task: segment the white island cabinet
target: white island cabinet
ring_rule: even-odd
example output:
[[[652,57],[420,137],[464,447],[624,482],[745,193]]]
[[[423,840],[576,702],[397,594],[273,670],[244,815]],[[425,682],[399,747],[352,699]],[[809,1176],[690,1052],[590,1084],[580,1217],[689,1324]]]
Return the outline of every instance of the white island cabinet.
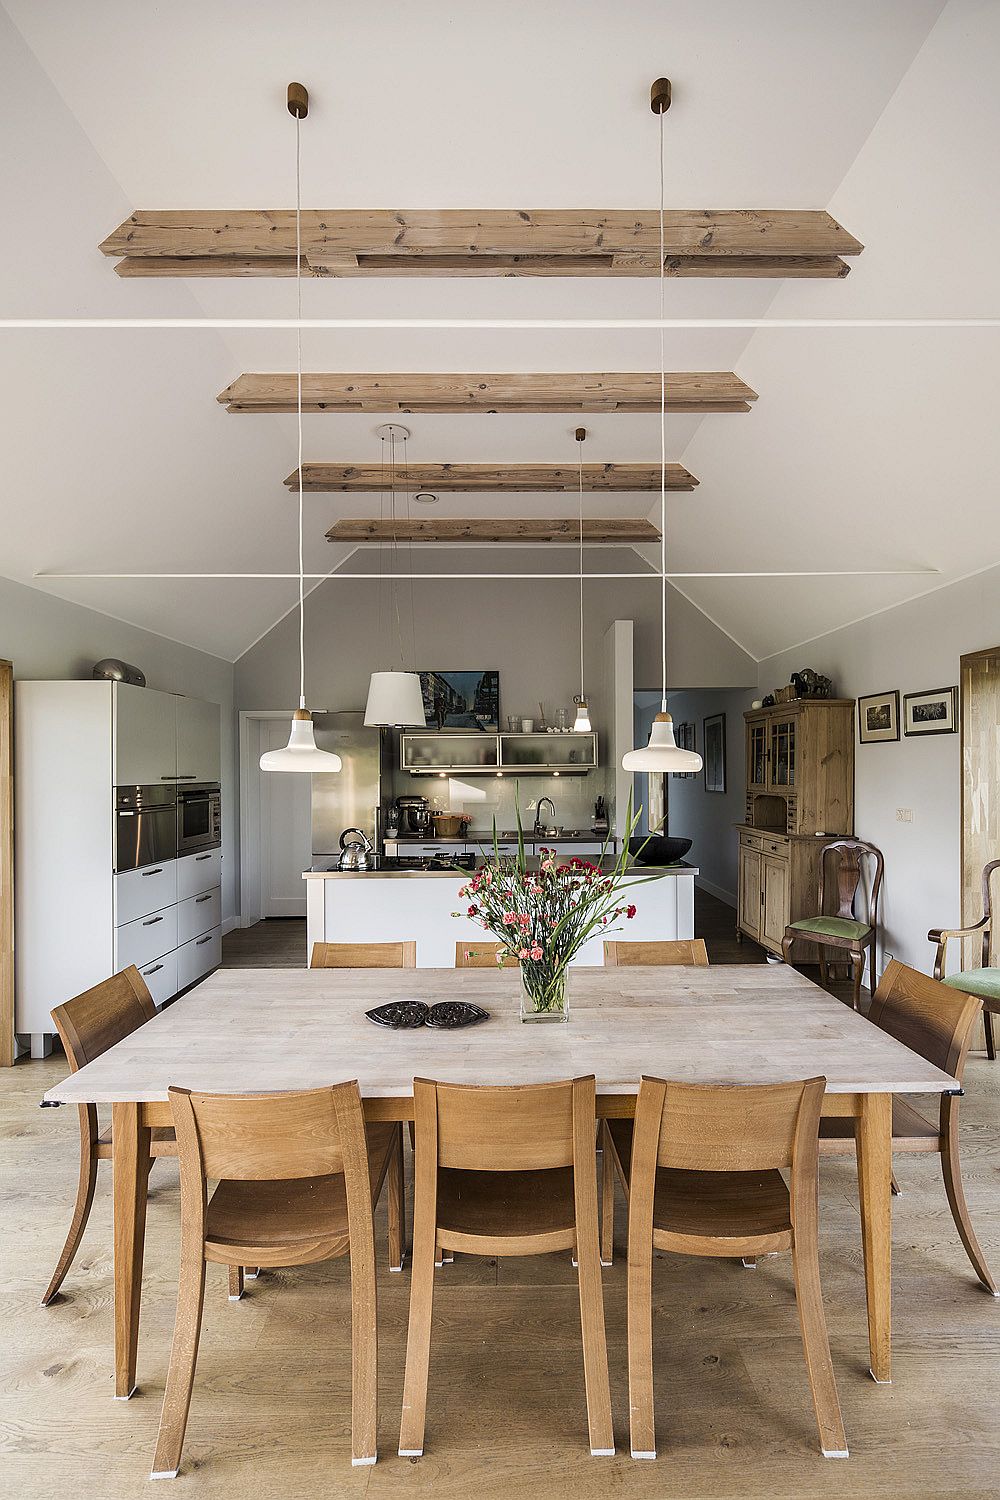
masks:
[[[307,953],[315,942],[353,942],[416,941],[418,967],[454,967],[456,942],[491,941],[491,936],[464,914],[470,902],[457,894],[472,876],[432,871],[389,871],[347,872],[317,869],[304,872],[307,889]],[[615,923],[615,930],[594,937],[583,946],[573,962],[597,967],[603,963],[603,936],[627,940],[691,939],[694,935],[694,881],[698,871],[692,866],[679,865],[664,869],[657,880],[647,880],[639,867],[623,887],[622,900],[636,905],[636,918]]]

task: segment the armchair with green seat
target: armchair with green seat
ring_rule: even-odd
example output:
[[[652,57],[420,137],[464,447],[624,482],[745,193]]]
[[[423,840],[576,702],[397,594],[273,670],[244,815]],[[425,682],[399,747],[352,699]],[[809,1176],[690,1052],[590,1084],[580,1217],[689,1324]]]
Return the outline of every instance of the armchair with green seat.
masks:
[[[967,927],[956,929],[931,929],[927,939],[937,945],[933,973],[935,978],[956,989],[978,997],[982,1000],[987,1057],[995,1061],[996,1049],[993,1025],[993,1015],[1000,1015],[1000,966],[991,963],[993,927],[991,880],[994,873],[1000,869],[1000,858],[985,865],[982,875],[983,916],[979,921]],[[950,939],[973,938],[982,935],[981,967],[961,971],[951,975],[946,975],[947,945]]]

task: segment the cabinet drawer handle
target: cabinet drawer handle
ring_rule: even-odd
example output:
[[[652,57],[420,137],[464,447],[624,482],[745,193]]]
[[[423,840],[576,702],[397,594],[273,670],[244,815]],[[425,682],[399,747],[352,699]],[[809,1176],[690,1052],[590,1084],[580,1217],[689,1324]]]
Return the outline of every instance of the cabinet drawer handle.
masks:
[[[163,917],[158,915],[144,920],[142,924],[145,926],[154,925],[162,921]]]
[[[145,975],[152,975],[164,968],[162,963],[159,963],[141,972]]]
[[[196,897],[196,904],[200,904],[204,902],[212,899],[214,892],[210,892],[203,895]]]
[[[197,940],[195,945],[199,946],[212,941],[214,934],[207,934],[207,935]]]
[[[212,855],[208,853],[196,856],[195,855],[196,862],[212,859]]]
[[[152,869],[148,869],[141,872],[144,879],[148,876],[159,874],[163,872],[163,867],[157,867]]]

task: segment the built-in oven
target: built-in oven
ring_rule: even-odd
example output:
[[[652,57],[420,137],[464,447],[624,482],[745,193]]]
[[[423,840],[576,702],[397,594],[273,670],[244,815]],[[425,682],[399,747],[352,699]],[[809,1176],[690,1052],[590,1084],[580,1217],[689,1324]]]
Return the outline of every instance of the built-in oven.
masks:
[[[173,787],[139,785],[115,788],[115,871],[122,872],[175,859],[177,854],[177,821],[176,792]]]
[[[218,783],[208,783],[176,788],[176,803],[177,856],[181,857],[196,851],[217,847],[221,844],[221,791]]]

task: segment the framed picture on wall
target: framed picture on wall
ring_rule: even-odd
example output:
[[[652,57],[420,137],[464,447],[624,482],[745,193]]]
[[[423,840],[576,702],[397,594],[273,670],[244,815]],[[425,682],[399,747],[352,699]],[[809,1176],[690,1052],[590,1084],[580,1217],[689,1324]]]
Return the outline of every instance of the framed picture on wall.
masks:
[[[696,727],[694,721],[686,721],[677,725],[675,735],[675,741],[679,748],[692,751],[696,751]],[[697,772],[676,773],[677,779],[695,779]]]
[[[726,793],[726,751],[725,714],[721,713],[705,718],[703,722],[703,740],[704,782],[706,792]]]
[[[958,725],[958,686],[903,695],[904,716],[904,735],[911,736],[956,733]]]
[[[870,695],[858,699],[858,715],[859,743],[864,744],[899,740],[899,691],[893,691]]]
[[[427,728],[439,730],[470,730],[496,734],[499,730],[499,674],[497,670],[473,671],[437,671],[423,670],[419,673]]]

